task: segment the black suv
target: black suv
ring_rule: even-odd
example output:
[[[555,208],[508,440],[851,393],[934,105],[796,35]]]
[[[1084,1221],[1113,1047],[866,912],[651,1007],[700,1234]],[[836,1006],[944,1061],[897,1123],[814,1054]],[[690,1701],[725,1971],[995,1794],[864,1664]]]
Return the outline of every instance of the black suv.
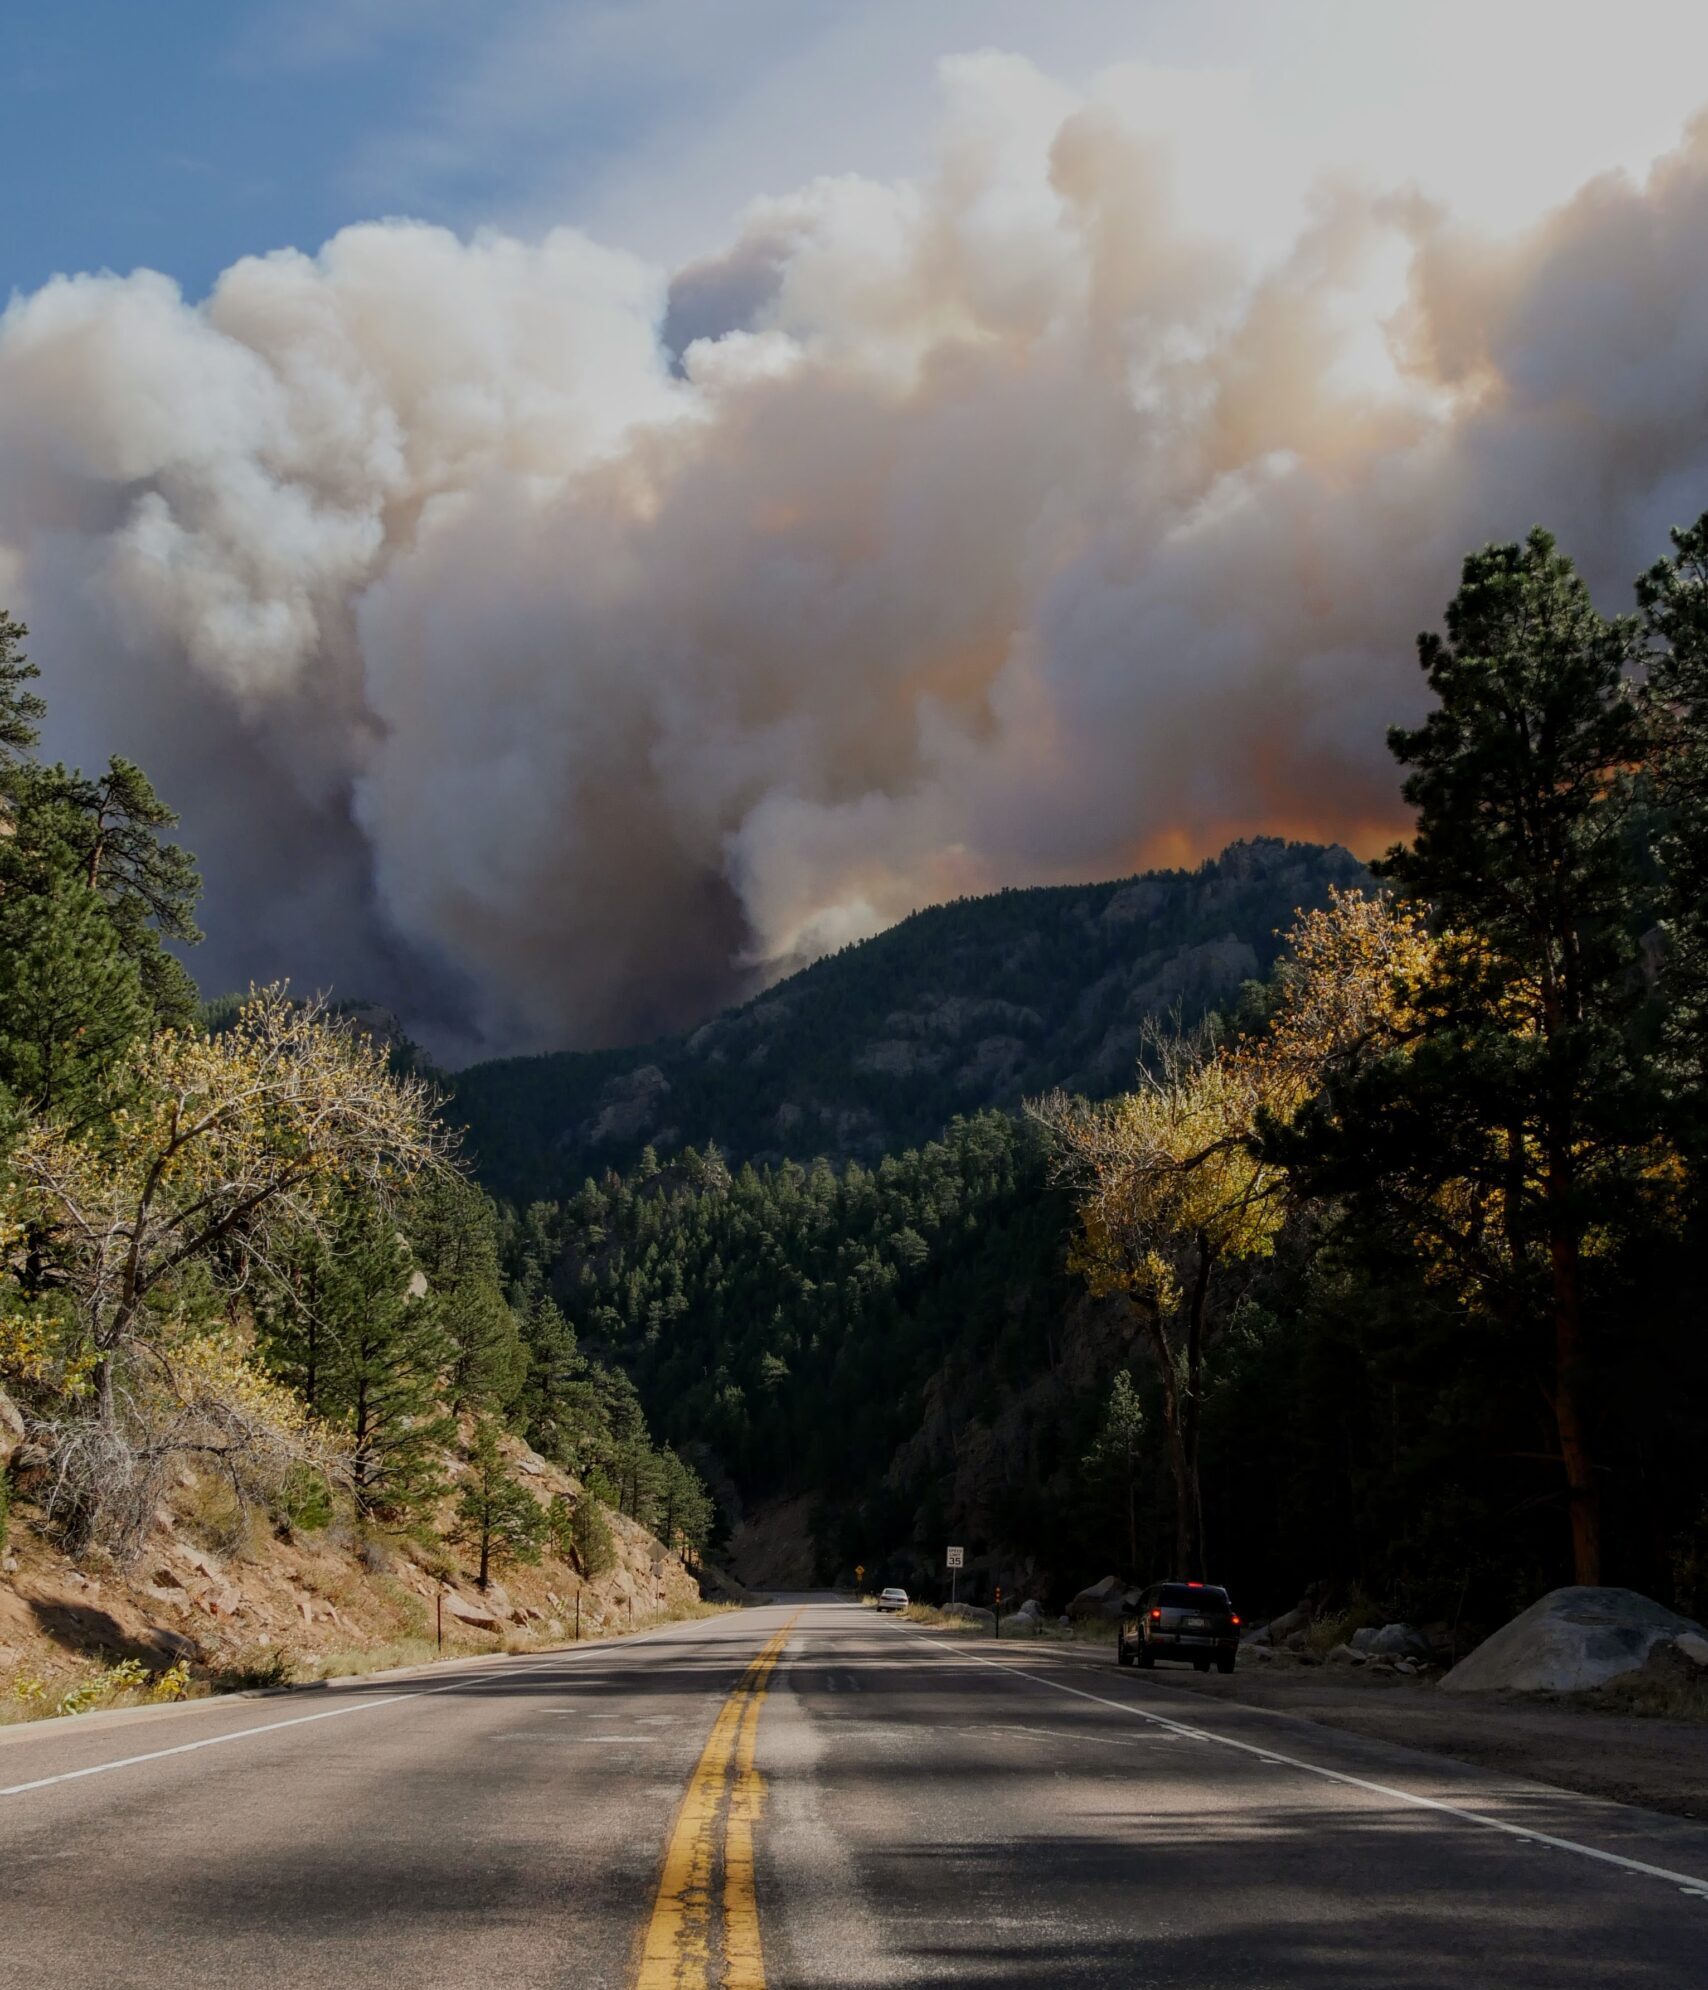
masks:
[[[1239,1643],[1239,1620],[1225,1589],[1197,1582],[1168,1582],[1150,1586],[1121,1624],[1116,1645],[1119,1665],[1149,1667],[1159,1658],[1189,1661],[1200,1671],[1207,1671],[1213,1659],[1220,1673],[1233,1672]]]

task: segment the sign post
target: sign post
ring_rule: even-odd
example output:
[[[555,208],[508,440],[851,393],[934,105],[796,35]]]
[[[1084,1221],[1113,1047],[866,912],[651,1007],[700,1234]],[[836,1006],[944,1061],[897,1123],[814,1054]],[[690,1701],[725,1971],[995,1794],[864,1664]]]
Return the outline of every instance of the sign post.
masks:
[[[946,1565],[951,1573],[951,1607],[957,1600],[958,1573],[964,1565],[964,1547],[959,1545],[949,1545],[946,1551]]]
[[[1000,1584],[996,1584],[994,1592],[994,1636],[1000,1639],[1000,1619],[1002,1603],[1002,1590]]]

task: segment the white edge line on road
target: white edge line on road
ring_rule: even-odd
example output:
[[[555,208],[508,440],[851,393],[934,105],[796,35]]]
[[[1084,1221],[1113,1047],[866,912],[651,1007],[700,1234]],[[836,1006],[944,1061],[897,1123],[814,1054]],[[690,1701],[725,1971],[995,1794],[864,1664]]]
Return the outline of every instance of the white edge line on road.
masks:
[[[466,1673],[453,1681],[408,1692],[357,1701],[351,1705],[295,1716],[72,1770],[0,1788],[0,1799],[19,1796],[48,1787],[307,1724],[450,1692],[471,1683],[471,1675]],[[517,1672],[538,1670],[561,1660],[632,1647],[666,1635],[667,1627],[619,1641],[588,1642],[578,1654],[573,1647],[541,1655],[537,1664],[517,1668]],[[208,1701],[210,1710],[218,1706],[218,1699]],[[51,1738],[64,1738],[63,1731]]]
[[[1708,1898],[1708,1880],[1559,1837],[1528,1826],[1518,1826],[1444,1801],[1338,1771],[1206,1729],[1193,1727],[1127,1702],[1111,1699],[976,1653],[943,1649],[925,1632],[910,1633],[936,1656],[952,1663],[976,1663],[1068,1695],[1119,1711],[1187,1737],[1208,1741],[1270,1763],[1278,1763],[1316,1777],[1441,1814],[1527,1842],[1538,1843],[1676,1885],[1694,1896]]]

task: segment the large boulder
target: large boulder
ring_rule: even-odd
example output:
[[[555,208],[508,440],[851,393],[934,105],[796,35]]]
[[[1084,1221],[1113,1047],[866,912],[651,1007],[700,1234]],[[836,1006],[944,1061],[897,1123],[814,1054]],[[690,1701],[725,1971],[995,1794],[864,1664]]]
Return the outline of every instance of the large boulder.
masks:
[[[1311,1623],[1313,1614],[1308,1603],[1302,1602],[1293,1609],[1283,1613],[1271,1620],[1266,1627],[1269,1642],[1283,1646],[1290,1637],[1306,1630]]]
[[[1125,1609],[1125,1587],[1118,1577],[1111,1575],[1077,1593],[1066,1606],[1066,1614],[1071,1619],[1100,1619],[1113,1620],[1122,1616]]]
[[[1432,1657],[1432,1648],[1427,1638],[1414,1626],[1403,1623],[1392,1623],[1372,1630],[1366,1639],[1362,1632],[1353,1633],[1353,1649],[1362,1651],[1371,1657],[1410,1658],[1426,1661]]]
[[[504,1618],[495,1605],[485,1597],[468,1598],[455,1591],[447,1591],[444,1596],[444,1615],[473,1628],[497,1633],[503,1628]]]
[[[1510,1691],[1586,1692],[1643,1667],[1658,1646],[1675,1644],[1682,1636],[1704,1637],[1702,1626],[1635,1592],[1619,1588],[1574,1586],[1550,1592],[1484,1642],[1443,1677],[1442,1688],[1455,1692]]]

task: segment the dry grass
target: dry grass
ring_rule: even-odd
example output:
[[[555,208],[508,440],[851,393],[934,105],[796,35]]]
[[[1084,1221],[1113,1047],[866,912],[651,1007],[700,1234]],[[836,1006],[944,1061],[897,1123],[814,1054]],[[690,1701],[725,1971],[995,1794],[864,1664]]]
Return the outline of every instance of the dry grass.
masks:
[[[501,1636],[447,1636],[442,1652],[431,1635],[408,1635],[360,1649],[342,1649],[317,1655],[297,1675],[305,1680],[360,1676],[379,1671],[486,1656],[526,1654],[564,1648],[566,1639],[519,1627],[509,1629]],[[637,1632],[667,1624],[725,1615],[741,1605],[701,1602],[673,1610],[637,1614],[633,1627]],[[628,1634],[626,1620],[596,1628],[584,1624],[583,1644]]]
[[[1680,1655],[1675,1665],[1654,1662],[1635,1673],[1614,1680],[1592,1694],[1581,1695],[1583,1702],[1613,1712],[1645,1718],[1663,1718],[1708,1724],[1708,1671],[1694,1667]]]
[[[964,1635],[990,1635],[988,1628],[976,1620],[927,1603],[911,1602],[898,1614],[907,1622]]]
[[[1082,1622],[1063,1627],[1047,1619],[1021,1621],[1006,1607],[1001,1620],[1000,1636],[1004,1639],[1113,1645],[1118,1626],[1112,1622]],[[964,1614],[952,1607],[914,1601],[900,1613],[905,1621],[955,1634],[992,1638],[998,1634],[990,1622]],[[862,1604],[875,1608],[875,1598],[861,1598]]]

